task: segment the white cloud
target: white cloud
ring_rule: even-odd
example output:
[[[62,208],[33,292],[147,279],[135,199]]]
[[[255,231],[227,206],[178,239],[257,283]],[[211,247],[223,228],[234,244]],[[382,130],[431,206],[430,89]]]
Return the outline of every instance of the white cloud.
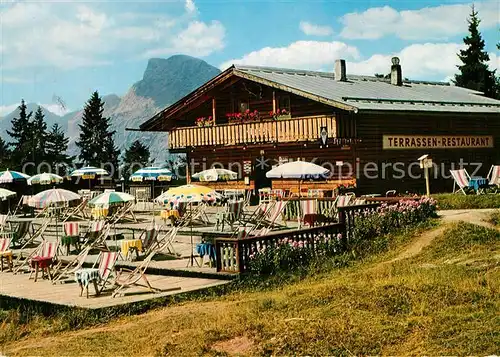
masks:
[[[0,117],[2,117],[8,114],[9,114],[15,110],[19,105],[20,104],[13,104],[11,105],[6,105],[4,106],[0,105]]]
[[[193,20],[193,12],[188,17],[184,12],[177,17],[153,13],[133,13],[100,9],[100,4],[72,2],[59,3],[41,2],[20,2],[0,8],[0,16],[2,20],[2,39],[3,67],[4,71],[22,68],[50,66],[62,69],[111,64],[115,58],[143,58],[142,54],[156,53],[165,54],[182,52],[198,56],[205,56],[223,48],[225,32],[224,26],[216,21],[209,23]],[[186,10],[195,9],[194,2],[188,0],[185,4]]]
[[[326,65],[333,66],[334,61],[339,58],[354,59],[359,59],[359,53],[357,48],[344,43],[335,41],[331,42],[313,41],[297,41],[286,47],[282,47],[276,48],[268,47],[246,54],[242,58],[230,60],[225,62],[220,65],[220,69],[227,69],[231,64],[252,65],[269,66],[290,68],[311,69],[315,70]]]
[[[341,58],[346,59],[347,73],[372,76],[376,73],[389,74],[391,65],[391,58],[395,56],[400,58],[404,77],[412,79],[431,80],[441,80],[445,78],[450,78],[458,71],[457,66],[460,62],[457,54],[464,45],[456,43],[427,43],[410,45],[395,53],[375,54],[366,59],[362,59],[357,48],[341,42],[326,42],[301,41],[293,43],[286,47],[276,48],[267,47],[247,54],[241,58],[227,61],[220,65],[221,70],[228,68],[231,64],[254,65],[303,69],[333,71],[335,60]],[[496,54],[490,53],[490,69],[499,68],[499,58]]]
[[[442,5],[434,7],[428,7],[416,10],[406,10],[398,11],[389,6],[370,8],[362,12],[349,13],[341,17],[340,21],[344,26],[339,36],[350,39],[379,39],[388,35],[393,35],[405,40],[424,39],[444,39],[467,32],[466,20],[471,10],[471,4],[455,4],[453,5]],[[474,3],[481,19],[480,27],[484,29],[498,26],[499,22],[500,4],[496,1],[485,1]]]
[[[218,21],[213,21],[209,24],[198,21],[192,21],[186,29],[177,34],[168,47],[160,48],[156,48],[148,51],[142,56],[146,58],[165,55],[170,55],[176,53],[180,53],[195,56],[206,56],[216,51],[222,50],[224,47],[225,27]]]
[[[188,13],[195,13],[197,10],[196,6],[193,0],[186,0],[185,3],[185,8]]]
[[[305,34],[307,35],[318,36],[328,36],[333,34],[333,29],[329,26],[324,26],[313,24],[309,22],[305,21],[301,21],[299,25],[300,30]]]

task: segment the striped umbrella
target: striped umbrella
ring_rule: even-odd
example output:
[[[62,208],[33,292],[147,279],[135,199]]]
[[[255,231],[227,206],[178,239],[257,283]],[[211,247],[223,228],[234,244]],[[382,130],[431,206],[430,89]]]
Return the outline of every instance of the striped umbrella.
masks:
[[[158,167],[147,167],[136,171],[130,178],[133,181],[138,182],[142,182],[143,180],[148,181],[170,181],[172,178],[172,173],[169,169]]]
[[[5,200],[10,197],[18,195],[16,193],[16,192],[11,191],[3,188],[0,188],[0,200],[4,201]]]
[[[11,171],[8,169],[5,171],[0,172],[0,183],[12,183],[18,181],[26,180],[31,177],[30,176],[16,171]]]
[[[134,201],[135,197],[129,194],[122,192],[106,192],[97,196],[88,202],[89,207],[109,208],[111,206],[120,205],[127,202]]]
[[[73,171],[70,175],[70,176],[77,177],[81,177],[84,179],[93,179],[98,175],[109,175],[109,174],[105,169],[89,166],[88,167],[84,167]]]
[[[155,201],[161,204],[166,204],[170,203],[176,205],[181,202],[185,203],[200,202],[213,202],[220,197],[212,188],[204,186],[194,185],[185,185],[173,188],[172,188],[165,192],[161,195],[156,198]]]
[[[55,189],[55,188],[40,192],[28,200],[28,205],[37,208],[44,208],[50,206],[66,206],[73,201],[80,200],[81,196],[71,191],[62,189]]]
[[[201,181],[209,181],[228,180],[232,180],[237,179],[238,175],[237,173],[226,169],[215,168],[202,171],[193,175],[192,176],[192,177],[200,180]]]
[[[49,185],[55,183],[60,183],[63,181],[63,177],[60,176],[55,174],[49,173],[41,173],[43,174],[38,174],[33,176],[27,180],[28,185],[38,184],[43,185]]]

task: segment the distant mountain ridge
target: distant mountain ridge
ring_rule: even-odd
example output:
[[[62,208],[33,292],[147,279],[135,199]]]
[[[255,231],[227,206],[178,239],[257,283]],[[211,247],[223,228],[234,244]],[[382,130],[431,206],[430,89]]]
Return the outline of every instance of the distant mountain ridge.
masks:
[[[104,95],[100,93],[104,102],[104,115],[111,118],[112,129],[116,131],[115,142],[123,154],[133,141],[138,139],[149,146],[152,156],[159,163],[163,163],[168,156],[167,133],[153,133],[126,131],[125,128],[135,128],[161,110],[177,101],[220,73],[219,69],[199,59],[184,55],[175,55],[167,59],[155,58],[149,60],[142,79],[134,84],[122,98],[114,94]],[[82,109],[67,114],[61,117],[43,108],[48,128],[56,121],[70,138],[69,153],[74,156],[79,153],[75,143],[79,136],[80,129],[78,125],[82,123],[83,105]],[[0,119],[0,134],[5,140],[11,141],[5,130],[10,130],[12,118],[18,115],[18,108],[16,110]],[[33,103],[28,103],[28,109],[34,112],[38,106]]]

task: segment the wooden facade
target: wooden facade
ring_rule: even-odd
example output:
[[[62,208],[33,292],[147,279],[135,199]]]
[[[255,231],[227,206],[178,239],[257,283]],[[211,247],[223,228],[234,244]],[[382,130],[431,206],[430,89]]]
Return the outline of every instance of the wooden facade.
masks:
[[[482,167],[475,174],[485,176],[492,164],[500,164],[500,121],[497,114],[468,113],[466,106],[461,112],[450,113],[434,111],[349,111],[309,98],[239,77],[224,74],[201,94],[187,96],[181,103],[168,108],[168,118],[154,120],[155,130],[169,131],[169,148],[172,153],[186,153],[190,175],[211,167],[222,167],[241,173],[238,181],[216,184],[217,188],[258,188],[271,186],[272,182],[265,178],[265,173],[277,164],[298,159],[315,162],[330,169],[333,174],[327,189],[335,188],[344,181],[351,183],[354,179],[359,193],[384,193],[388,190],[419,192],[425,191],[423,178],[410,177],[410,171],[415,177],[422,174],[417,161],[418,156],[429,154],[437,167],[432,173],[431,190],[435,192],[450,191],[454,182],[447,176],[452,165],[459,165],[461,158],[470,173],[476,169],[468,164],[481,163]],[[394,150],[383,147],[383,135],[442,135],[493,136],[492,147],[438,149],[426,147]],[[259,113],[259,119],[238,122],[230,121],[227,114],[247,111]],[[201,127],[196,126],[196,118],[212,116],[214,125]],[[285,109],[288,114],[276,120],[272,118],[269,112]],[[326,129],[327,139],[322,138],[322,129]],[[402,169],[406,174],[400,178]],[[298,181],[289,183],[298,186]],[[366,165],[371,165],[367,173]]]

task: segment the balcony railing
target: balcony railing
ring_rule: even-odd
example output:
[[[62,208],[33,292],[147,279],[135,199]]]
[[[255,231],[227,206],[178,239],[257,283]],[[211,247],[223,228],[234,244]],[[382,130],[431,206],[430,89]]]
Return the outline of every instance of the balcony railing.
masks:
[[[321,133],[321,128],[326,127],[329,138],[336,138],[336,121],[334,116],[318,116],[316,117],[305,117],[274,121],[252,122],[237,124],[231,124],[217,125],[210,127],[185,127],[175,129],[169,132],[169,149],[177,149],[189,147],[212,146],[225,146],[262,143],[283,142],[308,141],[319,140]]]

